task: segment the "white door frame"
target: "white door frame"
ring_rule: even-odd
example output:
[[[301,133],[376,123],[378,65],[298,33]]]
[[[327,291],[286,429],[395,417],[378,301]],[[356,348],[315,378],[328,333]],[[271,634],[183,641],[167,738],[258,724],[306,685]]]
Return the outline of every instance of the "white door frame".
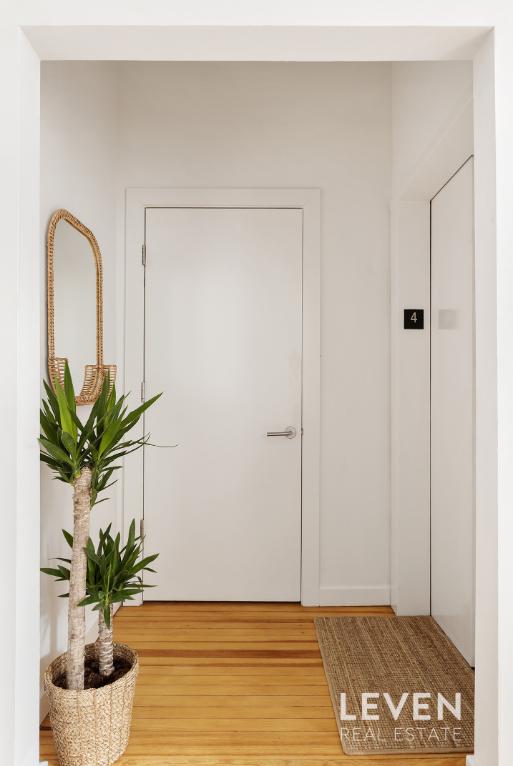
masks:
[[[319,604],[320,450],[320,191],[316,189],[223,189],[219,188],[203,189],[142,189],[127,189],[126,198],[125,283],[125,343],[124,390],[139,396],[144,375],[144,273],[142,261],[142,247],[145,240],[145,209],[153,207],[266,208],[301,209],[303,216],[302,293],[302,422],[303,426],[301,488],[302,505],[301,544],[301,604],[310,606]],[[129,470],[124,471],[123,504],[124,524],[127,529],[132,517],[139,521],[142,517],[143,499],[143,455],[141,450],[127,458],[126,464]]]
[[[470,577],[472,590],[471,609],[470,619],[471,623],[471,639],[465,651],[458,647],[460,651],[471,665],[475,665],[474,649],[475,645],[475,566],[476,554],[475,521],[476,514],[475,481],[475,424],[476,420],[475,393],[475,290],[474,264],[472,256],[471,268],[472,272],[468,277],[472,285],[471,308],[472,357],[471,390],[472,423],[471,428],[471,486],[470,490],[471,498],[471,517],[470,530],[472,554],[471,573]],[[433,563],[436,552],[433,542],[433,489],[434,485],[433,472],[433,455],[437,452],[433,448],[433,432],[431,429],[430,440],[431,467],[430,528],[430,610],[432,615],[442,627],[442,621],[446,626],[442,628],[456,645],[454,627],[454,616],[451,622],[443,612],[437,618],[435,614],[436,608],[433,604]],[[473,164],[474,156],[472,153],[446,180],[433,196],[430,201],[430,261],[431,271],[430,288],[431,312],[434,317],[433,306],[433,203],[435,199],[445,188],[456,177],[470,164],[470,172],[472,196],[472,203],[474,192],[474,175]],[[430,403],[431,423],[436,400],[433,394],[433,336],[434,320],[430,324],[430,365],[431,369],[430,384]],[[439,591],[438,596],[440,599],[440,587],[444,590],[450,588],[445,576],[442,583],[438,581]],[[472,233],[472,248],[474,245],[474,224],[472,207],[471,229]],[[459,642],[462,641],[461,629],[458,635]],[[456,555],[453,547],[450,556]],[[464,633],[467,638],[469,633]]]

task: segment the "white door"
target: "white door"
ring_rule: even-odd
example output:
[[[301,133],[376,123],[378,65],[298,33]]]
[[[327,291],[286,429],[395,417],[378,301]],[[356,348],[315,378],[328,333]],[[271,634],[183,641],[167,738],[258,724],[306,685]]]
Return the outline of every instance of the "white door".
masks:
[[[145,591],[145,599],[196,600],[298,601],[300,597],[301,483],[302,213],[299,209],[153,208],[146,211],[145,376],[147,395],[163,391],[165,396],[147,414],[145,426],[155,444],[178,444],[174,449],[145,448],[144,463],[144,509],[147,552],[159,551],[158,574],[151,579],[158,587]],[[292,437],[266,434],[288,430]]]
[[[470,664],[474,663],[474,363],[474,308],[473,163],[470,159],[448,182],[431,202],[432,249],[431,424],[431,469],[432,473],[431,520],[431,610],[433,616]]]

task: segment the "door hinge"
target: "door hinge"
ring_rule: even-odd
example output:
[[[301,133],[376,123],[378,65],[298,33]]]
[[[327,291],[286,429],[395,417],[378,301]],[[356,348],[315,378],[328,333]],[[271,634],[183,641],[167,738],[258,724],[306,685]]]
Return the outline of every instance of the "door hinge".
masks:
[[[141,518],[140,523],[140,535],[141,539],[144,539],[145,533],[144,522],[144,518]]]
[[[146,244],[142,244],[142,249],[141,247],[142,253],[142,263],[143,267],[146,267]]]
[[[141,402],[144,402],[145,400],[145,380],[141,381]]]

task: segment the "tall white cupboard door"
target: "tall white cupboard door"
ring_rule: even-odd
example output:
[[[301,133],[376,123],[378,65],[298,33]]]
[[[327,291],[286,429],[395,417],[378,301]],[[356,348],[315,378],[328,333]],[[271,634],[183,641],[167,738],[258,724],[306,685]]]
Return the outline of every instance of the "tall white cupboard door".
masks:
[[[474,476],[474,312],[473,163],[470,159],[431,201],[432,259],[431,417],[432,421],[431,444],[431,610],[433,616],[470,664],[474,663],[474,509],[475,503]]]
[[[145,379],[147,396],[163,390],[164,396],[146,415],[146,428],[155,444],[177,444],[173,449],[146,448],[144,459],[144,511],[147,552],[159,551],[158,574],[150,580],[159,586],[145,591],[145,599],[186,600],[296,601],[300,599],[301,495],[302,211],[295,209],[209,208],[152,208],[146,210]]]

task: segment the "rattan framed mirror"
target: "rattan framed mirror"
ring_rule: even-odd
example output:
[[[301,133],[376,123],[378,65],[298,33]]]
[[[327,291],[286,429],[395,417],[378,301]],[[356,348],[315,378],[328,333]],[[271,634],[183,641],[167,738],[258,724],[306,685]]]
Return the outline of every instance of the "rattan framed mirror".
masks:
[[[75,383],[83,373],[83,383],[75,400],[78,405],[93,404],[98,397],[106,375],[114,385],[117,365],[105,364],[103,360],[103,273],[101,252],[94,234],[78,219],[65,209],[58,209],[50,218],[47,233],[47,299],[48,321],[48,369],[50,381],[53,387],[56,380],[63,384],[65,365],[68,361]],[[86,361],[95,357],[95,362]]]

